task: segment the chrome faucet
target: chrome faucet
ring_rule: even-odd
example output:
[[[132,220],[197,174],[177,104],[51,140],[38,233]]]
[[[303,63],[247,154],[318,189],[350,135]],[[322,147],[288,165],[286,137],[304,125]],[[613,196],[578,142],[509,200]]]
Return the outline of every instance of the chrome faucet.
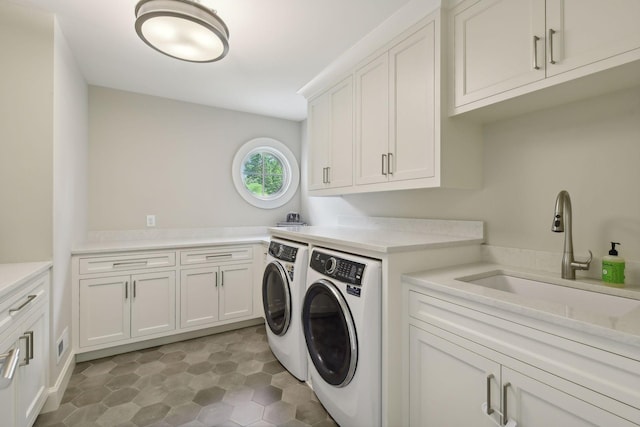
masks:
[[[575,280],[575,270],[588,270],[592,259],[592,253],[589,249],[589,259],[585,262],[578,262],[574,259],[572,235],[572,215],[570,195],[567,191],[563,190],[558,193],[555,205],[555,210],[552,228],[552,232],[565,232],[564,247],[562,262],[561,278]]]

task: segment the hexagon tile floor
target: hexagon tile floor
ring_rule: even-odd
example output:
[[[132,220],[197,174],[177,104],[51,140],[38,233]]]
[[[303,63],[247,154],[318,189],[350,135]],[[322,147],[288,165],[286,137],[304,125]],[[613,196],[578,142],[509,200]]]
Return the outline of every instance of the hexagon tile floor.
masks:
[[[336,426],[308,386],[296,379],[282,367],[269,349],[264,326],[256,326],[77,364],[59,410],[38,416],[35,427],[96,426],[106,427],[175,426],[201,427],[206,426],[312,426],[323,427]]]

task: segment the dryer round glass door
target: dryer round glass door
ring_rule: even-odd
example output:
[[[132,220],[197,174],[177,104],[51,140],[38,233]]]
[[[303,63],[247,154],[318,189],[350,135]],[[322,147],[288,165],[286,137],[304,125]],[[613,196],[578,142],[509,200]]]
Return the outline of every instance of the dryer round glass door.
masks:
[[[265,318],[270,329],[276,335],[281,336],[285,334],[289,326],[291,318],[291,301],[288,276],[284,268],[279,262],[273,261],[266,266],[263,277],[262,287],[263,303]]]
[[[348,306],[339,289],[331,282],[321,279],[309,286],[305,295],[302,314],[303,329],[309,355],[318,373],[327,383],[339,387],[343,387],[349,384],[355,373],[358,355],[357,337],[353,320]]]

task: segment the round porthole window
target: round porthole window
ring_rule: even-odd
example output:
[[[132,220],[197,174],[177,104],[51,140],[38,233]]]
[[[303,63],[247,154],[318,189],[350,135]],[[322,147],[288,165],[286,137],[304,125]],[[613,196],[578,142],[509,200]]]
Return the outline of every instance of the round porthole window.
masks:
[[[232,167],[233,181],[237,191],[247,202],[257,207],[268,209],[280,207],[289,201],[297,191],[299,182],[299,168],[294,155],[283,143],[271,138],[257,138],[247,142],[239,149],[234,158]]]

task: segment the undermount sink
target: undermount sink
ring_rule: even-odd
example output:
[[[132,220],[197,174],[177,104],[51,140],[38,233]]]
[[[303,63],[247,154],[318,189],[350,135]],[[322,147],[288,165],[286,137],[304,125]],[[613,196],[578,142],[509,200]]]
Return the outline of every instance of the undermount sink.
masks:
[[[584,310],[618,318],[623,316],[633,310],[640,309],[640,300],[585,290],[542,281],[519,277],[501,272],[494,272],[489,275],[457,278],[458,280],[517,295],[523,297],[546,301],[554,303],[564,304],[569,307]]]

